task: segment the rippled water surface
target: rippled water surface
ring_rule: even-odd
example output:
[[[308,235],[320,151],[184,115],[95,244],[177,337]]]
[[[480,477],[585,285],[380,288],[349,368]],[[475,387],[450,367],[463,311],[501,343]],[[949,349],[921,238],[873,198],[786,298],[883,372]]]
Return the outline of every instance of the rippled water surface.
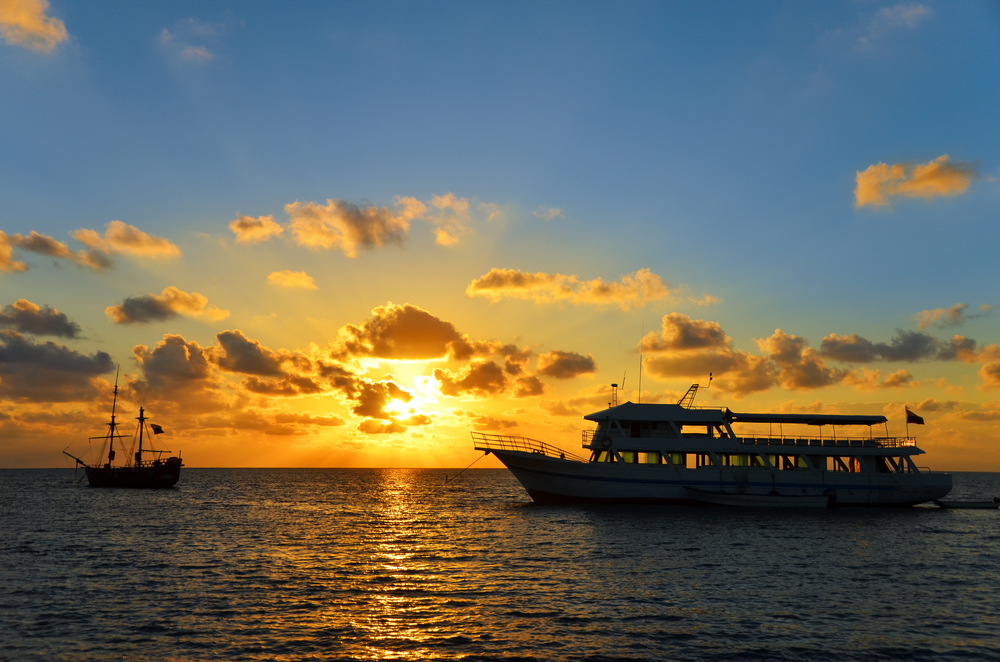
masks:
[[[942,659],[1000,660],[1000,512],[937,509],[778,511],[702,507],[536,506],[506,470],[469,470],[445,487],[445,479],[457,471],[409,470],[184,470],[178,488],[166,491],[100,490],[78,484],[68,470],[0,470],[0,659],[110,660],[493,659],[815,660]],[[952,499],[1000,496],[1000,474],[957,474]]]

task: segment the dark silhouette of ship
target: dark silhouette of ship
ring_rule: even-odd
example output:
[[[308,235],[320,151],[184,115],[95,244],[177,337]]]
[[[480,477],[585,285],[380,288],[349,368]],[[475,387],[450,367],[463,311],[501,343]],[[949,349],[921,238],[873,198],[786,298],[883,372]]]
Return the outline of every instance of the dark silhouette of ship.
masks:
[[[89,464],[65,451],[63,453],[74,460],[77,466],[83,466],[90,487],[151,488],[171,488],[178,482],[183,460],[178,456],[170,456],[164,459],[163,455],[173,452],[143,447],[144,433],[147,440],[152,436],[163,432],[162,427],[149,422],[140,406],[137,431],[131,437],[119,434],[115,415],[118,389],[118,380],[116,375],[111,420],[108,424],[109,430],[105,436],[89,438],[105,440],[98,458],[104,456],[104,447],[107,446],[107,462],[103,464]],[[125,463],[117,466],[113,464],[116,456],[115,445],[116,439],[125,456]],[[143,453],[155,455],[155,459],[143,460]],[[129,451],[125,452],[125,442],[131,440]]]

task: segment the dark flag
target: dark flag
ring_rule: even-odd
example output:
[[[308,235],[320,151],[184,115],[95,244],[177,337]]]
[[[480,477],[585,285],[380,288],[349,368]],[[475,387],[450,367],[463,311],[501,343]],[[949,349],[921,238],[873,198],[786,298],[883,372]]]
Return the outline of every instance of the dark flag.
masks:
[[[906,424],[917,424],[924,425],[924,419],[912,412],[907,408],[905,408],[906,416]]]
[[[162,427],[156,424],[154,424],[150,423],[150,426],[154,434],[160,434],[164,433],[164,431]],[[922,424],[922,419],[921,422]]]

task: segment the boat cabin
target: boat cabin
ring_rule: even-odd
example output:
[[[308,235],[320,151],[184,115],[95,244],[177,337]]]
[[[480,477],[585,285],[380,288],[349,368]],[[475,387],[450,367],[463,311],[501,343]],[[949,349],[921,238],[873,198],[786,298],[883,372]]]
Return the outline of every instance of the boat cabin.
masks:
[[[739,467],[787,471],[824,471],[858,473],[916,473],[920,471],[910,456],[922,453],[911,438],[875,437],[871,426],[886,424],[885,416],[867,416],[812,414],[754,414],[733,412],[726,408],[696,408],[673,404],[639,404],[627,402],[583,417],[597,424],[595,429],[583,431],[583,447],[591,450],[589,462],[655,465],[664,465],[679,469]],[[866,426],[867,435],[838,436],[837,427]],[[767,424],[768,434],[738,434],[733,427],[761,426]],[[812,426],[818,432],[802,434],[802,426]],[[830,434],[824,435],[825,426],[830,426]]]

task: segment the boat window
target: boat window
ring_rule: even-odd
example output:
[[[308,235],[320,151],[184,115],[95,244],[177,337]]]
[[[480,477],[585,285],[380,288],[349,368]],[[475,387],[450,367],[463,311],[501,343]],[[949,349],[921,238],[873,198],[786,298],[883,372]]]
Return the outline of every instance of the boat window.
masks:
[[[639,462],[645,464],[661,464],[661,458],[659,452],[643,452],[639,453],[640,457]]]
[[[777,456],[779,459],[779,469],[783,470],[808,469],[808,465],[803,457],[798,455],[783,455],[781,456]]]
[[[687,468],[687,454],[681,453],[671,453],[669,456],[671,464],[676,467]]]
[[[601,450],[599,451],[595,451],[592,457],[591,462],[615,462],[614,454],[606,450]]]
[[[632,421],[630,433],[632,438],[637,438],[641,437],[642,425],[642,421]]]
[[[634,451],[620,451],[621,458],[624,463],[636,463],[637,459],[637,453]]]
[[[713,467],[715,466],[709,454],[698,453],[694,455],[696,459],[696,468],[709,467]]]
[[[860,462],[856,459],[858,458],[834,456],[827,459],[827,470],[844,472],[857,473],[861,472]]]

